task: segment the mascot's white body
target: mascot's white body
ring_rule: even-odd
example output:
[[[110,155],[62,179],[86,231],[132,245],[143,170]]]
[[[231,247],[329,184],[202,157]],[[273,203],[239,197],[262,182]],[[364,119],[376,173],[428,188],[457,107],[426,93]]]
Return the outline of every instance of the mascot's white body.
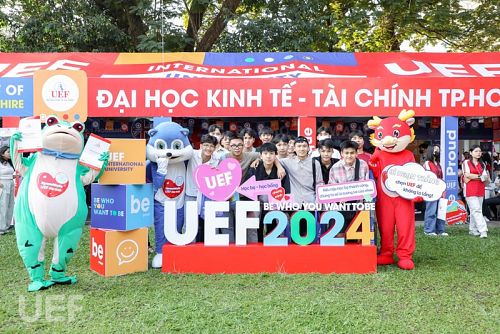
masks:
[[[147,146],[147,178],[153,185],[155,194],[154,209],[155,243],[155,250],[156,254],[152,263],[153,268],[162,268],[162,247],[168,241],[164,231],[164,203],[167,201],[175,201],[177,210],[177,229],[180,233],[184,224],[184,211],[186,180],[186,171],[186,167],[187,161],[193,156],[193,149],[188,138],[189,130],[182,127],[176,123],[170,122],[164,122],[149,131],[150,139]]]

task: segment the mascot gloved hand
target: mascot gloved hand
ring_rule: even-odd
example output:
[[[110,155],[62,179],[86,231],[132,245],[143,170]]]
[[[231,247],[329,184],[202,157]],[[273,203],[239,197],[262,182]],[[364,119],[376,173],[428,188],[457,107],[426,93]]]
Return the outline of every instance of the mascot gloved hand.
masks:
[[[17,150],[17,142],[23,138],[19,132],[11,138],[11,154],[14,164],[23,178],[15,203],[14,216],[16,223],[16,234],[18,249],[32,281],[28,287],[28,291],[36,291],[48,288],[54,284],[76,284],[76,276],[66,276],[66,270],[69,261],[76,252],[88,211],[84,187],[100,177],[107,165],[108,153],[102,154],[101,159],[104,163],[100,171],[91,170],[79,164],[78,161],[84,146],[84,141],[83,137],[84,125],[79,122],[70,123],[61,121],[56,116],[51,116],[46,119],[47,126],[42,130],[42,144],[43,150],[24,158]],[[49,273],[51,280],[44,280],[44,254],[45,246],[47,238],[54,238],[54,248],[52,262]]]
[[[173,122],[163,122],[148,132],[150,138],[147,145],[147,163],[146,172],[148,182],[153,182],[154,196],[154,216],[155,238],[155,250],[156,254],[153,259],[152,264],[153,268],[162,268],[162,247],[168,241],[165,235],[164,228],[164,203],[167,201],[175,201],[177,210],[177,229],[180,233],[184,224],[184,208],[186,169],[187,161],[193,156],[193,149],[188,138],[189,130]]]
[[[414,129],[409,127],[414,123],[414,110],[402,110],[398,117],[392,117],[381,119],[376,116],[368,122],[368,127],[375,131],[371,136],[371,142],[376,148],[370,160],[370,167],[377,181],[377,193],[376,212],[380,237],[380,252],[377,258],[377,264],[382,265],[394,264],[394,241],[395,227],[397,231],[397,239],[396,254],[398,258],[398,268],[409,270],[414,269],[413,254],[415,247],[415,228],[414,201],[408,200],[401,197],[396,193],[390,191],[383,185],[387,177],[387,169],[394,165],[403,165],[409,162],[415,162],[413,153],[405,148],[414,140]]]

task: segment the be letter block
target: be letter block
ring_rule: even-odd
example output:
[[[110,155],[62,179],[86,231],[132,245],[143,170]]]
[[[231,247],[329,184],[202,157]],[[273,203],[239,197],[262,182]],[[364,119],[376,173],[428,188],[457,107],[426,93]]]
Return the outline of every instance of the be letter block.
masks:
[[[147,271],[148,267],[148,228],[143,228],[127,232],[90,228],[90,269],[105,277],[111,276],[122,275],[130,273]]]
[[[152,184],[134,185],[108,185],[92,184],[91,195],[92,193],[91,218],[91,226],[95,228],[99,228],[126,231],[149,226],[153,224],[153,189]]]

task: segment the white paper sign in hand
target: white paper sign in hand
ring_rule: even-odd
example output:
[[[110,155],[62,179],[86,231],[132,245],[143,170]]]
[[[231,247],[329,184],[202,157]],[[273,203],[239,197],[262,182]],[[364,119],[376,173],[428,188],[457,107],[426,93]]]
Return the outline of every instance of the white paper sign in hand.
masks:
[[[401,166],[393,165],[387,171],[387,178],[385,181],[385,185],[388,190],[396,193],[403,198],[411,200],[420,197],[427,201],[435,201],[442,197],[443,192],[446,190],[446,185],[444,181],[440,179],[433,173],[424,169],[421,165],[412,162]]]
[[[34,152],[42,150],[42,139],[41,120],[38,118],[30,118],[21,119],[19,123],[19,131],[22,135],[22,139],[18,145],[18,152]]]
[[[81,164],[93,169],[98,170],[102,168],[104,161],[100,159],[102,154],[109,151],[109,148],[111,144],[110,140],[103,138],[94,134],[90,134],[89,138],[87,142],[81,155],[79,160]]]

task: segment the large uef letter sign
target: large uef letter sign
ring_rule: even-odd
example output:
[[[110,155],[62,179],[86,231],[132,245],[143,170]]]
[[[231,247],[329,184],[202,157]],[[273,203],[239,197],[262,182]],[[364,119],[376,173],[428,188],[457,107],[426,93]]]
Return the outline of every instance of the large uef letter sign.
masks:
[[[203,233],[204,243],[194,243],[198,232],[198,203],[194,201],[186,201],[184,231],[179,233],[175,203],[165,202],[164,208],[165,234],[168,242],[163,248],[163,272],[175,273],[247,273],[270,272],[303,273],[311,272],[328,273],[365,273],[376,272],[376,251],[373,228],[369,214],[374,208],[371,198],[376,195],[374,181],[364,181],[365,184],[348,188],[345,183],[342,188],[351,190],[343,192],[336,199],[324,197],[320,203],[293,203],[285,200],[285,196],[279,192],[280,182],[276,180],[257,184],[253,180],[238,187],[241,180],[241,172],[238,161],[226,158],[217,170],[201,164],[193,174],[198,188],[203,196],[212,200],[203,201],[204,219]],[[247,237],[249,230],[258,230],[260,218],[267,231],[262,243],[247,243]],[[248,193],[253,191],[260,195],[266,193],[271,200],[265,203],[258,201],[231,201],[235,193],[243,193],[250,198],[257,198]],[[341,202],[345,198],[366,198],[365,202]],[[234,244],[230,242],[230,235],[222,232],[234,228]],[[344,212],[357,212],[350,221],[345,220]],[[215,183],[221,186],[221,191],[214,187]],[[328,193],[329,189],[324,189],[323,193]]]

